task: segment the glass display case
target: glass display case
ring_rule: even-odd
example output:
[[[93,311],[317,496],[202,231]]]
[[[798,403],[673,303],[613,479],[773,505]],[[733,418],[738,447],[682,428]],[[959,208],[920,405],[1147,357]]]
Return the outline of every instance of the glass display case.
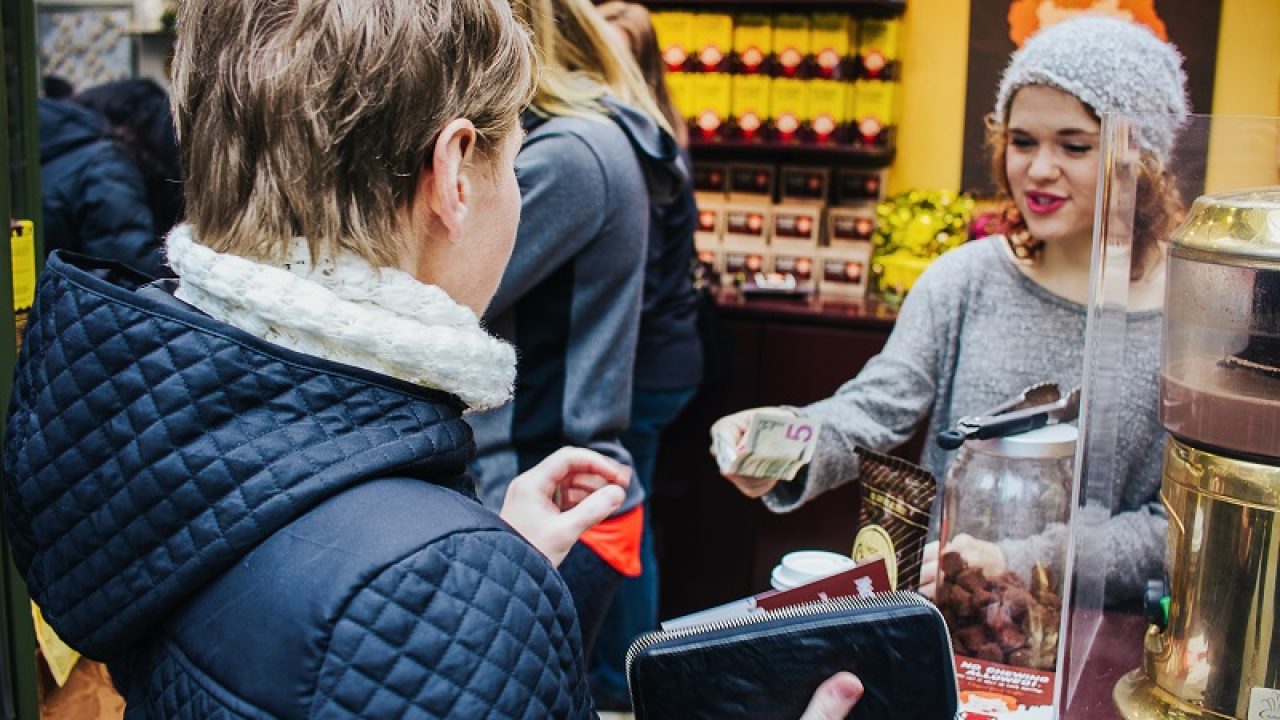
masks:
[[[1280,710],[1280,506],[1280,142],[1280,118],[1192,116],[1182,124],[1167,174],[1158,173],[1138,150],[1137,136],[1146,125],[1178,123],[1171,117],[1110,115],[1103,118],[1102,158],[1095,227],[1079,440],[1075,471],[1056,706],[1060,719],[1235,718],[1252,720]],[[1167,516],[1166,577],[1148,577],[1144,609],[1108,602],[1109,527],[1124,503],[1119,438],[1124,407],[1134,396],[1125,339],[1137,315],[1154,310],[1162,313],[1162,359],[1151,384],[1159,389],[1158,414],[1165,444],[1159,501],[1139,512]],[[1183,200],[1176,227],[1158,247],[1157,278],[1134,269],[1149,260],[1140,241],[1167,183],[1176,183]]]

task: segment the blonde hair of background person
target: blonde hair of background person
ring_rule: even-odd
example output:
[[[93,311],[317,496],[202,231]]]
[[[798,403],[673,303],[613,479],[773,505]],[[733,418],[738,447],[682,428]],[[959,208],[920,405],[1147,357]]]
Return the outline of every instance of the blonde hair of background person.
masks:
[[[306,237],[316,253],[348,250],[377,267],[395,265],[406,247],[413,195],[438,135],[454,118],[467,118],[475,128],[478,154],[493,163],[500,157],[498,143],[519,124],[514,112],[533,96],[528,73],[535,65],[528,42],[510,35],[500,23],[478,22],[452,27],[416,3],[388,2],[369,12],[356,11],[362,0],[344,0],[310,4],[308,23],[293,3],[257,3],[251,19],[240,2],[191,3],[184,13],[185,25],[200,30],[178,34],[171,89],[186,181],[187,221],[198,229],[202,245],[259,260],[281,257],[294,237]],[[480,15],[493,0],[456,0],[459,15]],[[307,123],[280,123],[282,118],[307,117]],[[227,53],[224,48],[241,44],[243,52]],[[290,32],[269,31],[289,22]],[[235,39],[249,32],[246,43]]]
[[[607,93],[625,103],[643,111],[669,133],[672,129],[631,55],[619,45],[608,26],[588,0],[512,0],[512,6],[516,15],[529,25],[539,52],[542,68],[531,109],[541,114],[596,118],[609,115],[609,111],[599,100]]]
[[[666,119],[675,138],[681,147],[687,147],[689,139],[688,127],[681,112],[672,99],[665,79],[666,68],[648,10],[641,5],[620,0],[610,0],[595,7],[604,19],[624,37],[657,105]]]

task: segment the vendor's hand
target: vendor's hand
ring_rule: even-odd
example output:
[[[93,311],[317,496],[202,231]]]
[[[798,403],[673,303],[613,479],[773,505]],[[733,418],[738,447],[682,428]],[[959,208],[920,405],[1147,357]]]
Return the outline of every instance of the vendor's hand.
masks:
[[[1006,572],[1007,564],[1003,552],[997,544],[975,538],[967,534],[962,533],[951,539],[942,551],[944,553],[958,553],[968,566],[979,568],[988,578]],[[926,544],[923,553],[919,593],[932,599],[936,596],[937,584],[942,580],[944,575],[941,570],[939,548],[937,540]]]
[[[776,407],[764,407],[745,410],[720,418],[712,425],[710,433],[712,442],[711,452],[719,464],[722,475],[736,486],[738,490],[748,497],[757,498],[766,494],[779,482],[780,478],[771,478],[749,477],[727,473],[728,467],[722,463],[716,451],[717,445],[733,448],[736,454],[744,449],[742,444],[753,415],[761,411],[779,412],[793,414],[790,410]]]
[[[864,689],[860,680],[853,674],[846,672],[840,672],[823,682],[815,692],[809,706],[799,720],[844,720],[863,695]]]
[[[631,480],[631,469],[591,450],[565,447],[557,451],[529,470],[515,478],[508,487],[500,516],[531,544],[558,566],[582,533],[606,518],[620,506],[625,497],[625,489]]]

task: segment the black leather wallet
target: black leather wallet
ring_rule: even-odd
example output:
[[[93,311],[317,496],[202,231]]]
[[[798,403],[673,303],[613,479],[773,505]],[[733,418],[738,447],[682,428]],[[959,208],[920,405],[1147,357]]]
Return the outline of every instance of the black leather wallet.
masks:
[[[950,640],[941,614],[929,601],[914,593],[896,592],[862,598],[808,604],[675,631],[651,633],[637,639],[627,653],[627,674],[637,720],[680,720],[743,718],[766,720],[797,720],[805,710],[816,687],[841,669],[858,674],[866,692],[850,716],[854,720],[953,720],[958,711],[958,692]]]

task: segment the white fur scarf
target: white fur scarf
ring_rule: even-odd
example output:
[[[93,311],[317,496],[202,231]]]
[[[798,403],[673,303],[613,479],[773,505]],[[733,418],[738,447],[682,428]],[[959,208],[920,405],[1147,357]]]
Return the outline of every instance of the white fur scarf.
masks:
[[[499,406],[511,398],[515,372],[515,352],[513,346],[486,333],[473,311],[451,299],[440,287],[423,284],[404,271],[373,267],[353,254],[343,253],[313,266],[305,239],[296,239],[286,262],[280,267],[214,251],[194,241],[190,225],[176,227],[167,238],[167,255],[171,268],[180,278],[177,297],[216,318],[267,341],[304,353],[388,375],[414,384],[455,394],[474,411]]]

